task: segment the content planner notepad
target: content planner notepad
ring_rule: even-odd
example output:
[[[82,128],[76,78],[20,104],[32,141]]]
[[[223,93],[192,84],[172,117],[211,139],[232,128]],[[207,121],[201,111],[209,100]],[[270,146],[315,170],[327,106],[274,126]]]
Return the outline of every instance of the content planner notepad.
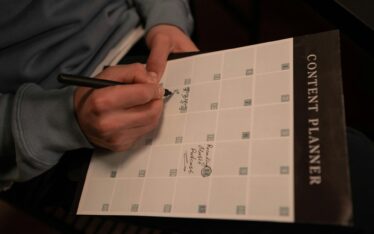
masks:
[[[340,71],[338,33],[334,31],[209,53],[201,54],[169,61],[161,82],[174,94],[166,100],[159,128],[143,138],[130,151],[114,153],[96,150],[90,162],[77,214],[149,216],[294,222],[327,223],[349,225],[352,214],[345,139]]]

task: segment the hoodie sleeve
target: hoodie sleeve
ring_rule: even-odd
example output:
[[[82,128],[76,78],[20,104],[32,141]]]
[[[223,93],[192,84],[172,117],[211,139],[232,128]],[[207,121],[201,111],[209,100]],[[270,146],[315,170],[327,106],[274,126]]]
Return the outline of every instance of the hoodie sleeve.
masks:
[[[9,0],[2,4],[0,8],[0,27],[1,31],[6,33],[7,37],[0,37],[0,63],[2,63],[0,94],[0,191],[8,187],[12,182],[28,180],[42,173],[55,165],[65,151],[81,148],[93,148],[82,132],[74,114],[73,101],[74,88],[70,87],[58,89],[51,89],[57,86],[54,76],[59,73],[69,71],[73,73],[80,71],[89,72],[92,66],[104,56],[112,42],[108,40],[114,35],[120,35],[138,24],[139,16],[145,22],[146,31],[157,24],[169,24],[177,26],[187,33],[192,33],[192,18],[187,0],[126,0],[127,6],[123,0],[113,1],[69,1],[56,5],[47,0],[43,1],[22,1],[16,4]],[[70,9],[70,14],[66,14],[66,9]],[[27,28],[24,23],[30,23]],[[98,30],[103,32],[94,34]]]
[[[191,35],[193,27],[193,18],[190,9],[188,0],[134,0],[135,5],[139,12],[145,23],[145,29],[147,32],[150,28],[159,24],[169,24],[177,26],[187,34]]]
[[[32,178],[42,173],[55,165],[59,160],[65,151],[81,148],[93,148],[81,131],[76,119],[73,108],[73,96],[74,88],[70,87],[59,89],[44,90],[38,85],[30,83],[26,83],[19,88],[15,94],[0,94],[0,110],[2,114],[0,116],[0,191],[6,189],[14,181],[24,181]]]

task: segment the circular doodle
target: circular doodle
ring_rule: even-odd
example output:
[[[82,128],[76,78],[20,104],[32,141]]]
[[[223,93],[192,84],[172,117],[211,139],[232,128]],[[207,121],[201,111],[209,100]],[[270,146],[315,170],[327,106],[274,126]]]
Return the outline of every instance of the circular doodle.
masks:
[[[210,166],[207,165],[201,169],[201,175],[204,177],[210,176],[212,172],[212,170]]]

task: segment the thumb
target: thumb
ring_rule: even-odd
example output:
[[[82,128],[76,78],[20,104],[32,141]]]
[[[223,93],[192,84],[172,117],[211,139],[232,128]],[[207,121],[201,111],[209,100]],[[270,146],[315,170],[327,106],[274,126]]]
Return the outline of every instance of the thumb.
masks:
[[[153,72],[157,74],[158,80],[160,80],[163,74],[166,67],[167,60],[169,55],[172,50],[172,46],[171,45],[170,40],[164,40],[156,38],[155,37],[152,43],[150,54],[147,60],[146,68],[148,72]]]

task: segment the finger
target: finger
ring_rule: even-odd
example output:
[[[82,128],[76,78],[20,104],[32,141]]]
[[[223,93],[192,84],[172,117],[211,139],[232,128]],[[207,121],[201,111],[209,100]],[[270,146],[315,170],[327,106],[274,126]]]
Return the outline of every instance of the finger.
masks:
[[[106,112],[113,112],[117,110],[121,110],[131,108],[136,106],[145,104],[155,99],[159,99],[163,97],[165,90],[161,85],[148,83],[143,83],[139,84],[119,85],[104,88],[96,90],[90,95],[90,99],[88,105],[90,105],[93,113],[98,115],[102,114]]]
[[[152,45],[150,46],[151,50],[150,54],[147,61],[146,68],[147,71],[156,73],[158,77],[158,79],[161,79],[161,75],[162,76],[166,66],[168,56],[173,49],[173,46],[169,38],[161,36],[157,37],[155,37],[152,41]]]
[[[147,104],[136,106],[130,109],[128,109],[127,114],[129,114],[129,119],[128,126],[134,127],[138,127],[150,124],[157,124],[161,116],[163,109],[164,105],[164,101],[161,99],[156,99],[158,100],[153,100]]]
[[[186,36],[184,38],[176,43],[175,44],[174,48],[172,52],[192,52],[199,51],[199,50],[192,40]]]
[[[121,132],[113,135],[104,143],[104,147],[113,151],[124,151],[129,149],[133,145],[141,138],[155,129],[155,126],[151,125],[147,125],[147,126],[138,127],[125,130],[127,131],[125,132]]]
[[[116,111],[117,112],[107,114],[99,119],[95,127],[95,133],[103,137],[115,134],[117,132],[126,132],[128,129],[151,125],[157,126],[163,109],[163,100],[155,100],[143,105],[134,107],[128,110]]]
[[[121,82],[126,83],[156,83],[156,79],[149,74],[145,68],[145,64],[135,63],[133,64],[124,65],[120,65],[109,67],[107,68],[97,75],[97,77],[101,79],[112,80]]]

